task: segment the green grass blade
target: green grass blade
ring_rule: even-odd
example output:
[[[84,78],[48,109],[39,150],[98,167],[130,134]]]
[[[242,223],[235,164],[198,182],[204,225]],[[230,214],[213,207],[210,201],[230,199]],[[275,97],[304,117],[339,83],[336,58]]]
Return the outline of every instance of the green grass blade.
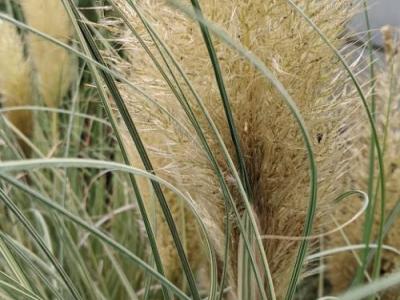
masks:
[[[374,192],[375,170],[375,137],[371,134],[370,150],[369,157],[368,194],[371,200],[367,210],[364,223],[363,240],[366,246],[368,246],[371,240],[373,221],[375,213],[376,203]],[[375,121],[376,117],[375,82],[374,57],[373,53],[371,29],[369,18],[367,0],[363,1],[366,28],[368,41],[367,42],[369,61],[369,65],[371,96],[371,101],[370,106],[373,119]],[[357,285],[362,281],[364,272],[366,271],[367,265],[367,258],[369,254],[369,248],[367,247],[363,251],[361,260],[362,262],[361,266],[357,266],[357,271],[352,285]],[[378,186],[375,191],[378,192],[379,186]]]
[[[373,296],[380,292],[385,290],[389,288],[398,288],[400,285],[400,272],[396,272],[384,278],[379,279],[369,284],[359,287],[353,289],[343,295],[338,297],[339,300],[357,300],[364,299],[369,296]]]
[[[399,219],[400,213],[400,200],[399,198],[397,202],[395,205],[388,214],[386,219],[385,222],[383,232],[383,238],[387,235],[389,231],[393,226],[395,222]],[[369,251],[367,260],[366,265],[368,266],[372,261],[376,252],[376,249],[373,249]]]

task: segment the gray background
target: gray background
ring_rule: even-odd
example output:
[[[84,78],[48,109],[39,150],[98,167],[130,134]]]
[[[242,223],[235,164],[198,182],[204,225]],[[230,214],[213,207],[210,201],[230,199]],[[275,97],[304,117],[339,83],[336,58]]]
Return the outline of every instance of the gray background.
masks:
[[[400,0],[370,0],[367,2],[369,7],[368,12],[372,31],[373,41],[374,44],[380,46],[382,45],[382,41],[379,30],[375,30],[385,25],[391,25],[400,28]],[[366,35],[361,33],[366,31],[365,20],[364,13],[360,13],[362,14],[357,15],[349,25],[350,29],[356,32],[360,32],[359,39],[364,39]]]

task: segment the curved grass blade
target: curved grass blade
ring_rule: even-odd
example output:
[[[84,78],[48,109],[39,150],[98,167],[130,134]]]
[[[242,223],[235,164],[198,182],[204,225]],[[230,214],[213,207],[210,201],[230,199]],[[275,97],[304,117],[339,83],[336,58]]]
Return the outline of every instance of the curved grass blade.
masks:
[[[343,57],[340,53],[321,31],[315,23],[306,15],[302,9],[291,0],[286,0],[309,24],[318,34],[322,40],[331,50],[339,60],[345,69],[355,86],[367,114],[370,125],[374,143],[377,153],[380,176],[379,174],[380,186],[385,187],[385,180],[383,158],[382,152],[373,116],[370,110],[365,96],[358,81]],[[385,189],[381,187],[381,221],[379,225],[378,240],[378,245],[382,245],[384,212],[385,210]],[[378,247],[377,252],[375,257],[374,270],[380,269],[381,247]],[[292,282],[288,290],[287,297],[288,300],[293,298],[296,283]]]
[[[398,199],[395,205],[388,214],[386,219],[385,222],[383,232],[383,238],[385,237],[393,225],[398,219],[400,215],[400,199]],[[367,262],[367,266],[370,264],[373,259],[373,258],[375,254],[376,250],[375,248],[371,250],[370,250],[368,255]]]
[[[335,248],[322,251],[316,253],[308,256],[305,260],[310,261],[326,256],[333,255],[344,252],[357,250],[361,249],[365,249],[367,247],[363,244],[358,244],[354,245],[351,245],[340,247]],[[397,249],[393,247],[385,245],[383,245],[382,248],[395,254],[399,256],[400,256],[400,250]],[[367,248],[373,249],[377,249],[379,245],[375,244],[370,244]]]
[[[369,284],[359,287],[353,289],[338,298],[340,300],[357,300],[364,299],[369,296],[373,296],[380,292],[385,290],[389,288],[397,288],[400,284],[400,272],[398,272],[388,276],[384,278],[379,279]]]
[[[368,194],[371,200],[369,206],[368,206],[364,223],[363,240],[364,244],[368,246],[370,242],[372,233],[373,220],[375,212],[376,195],[380,186],[377,186],[374,194],[375,168],[375,137],[371,134],[370,150],[369,157]],[[369,64],[371,96],[371,102],[370,104],[372,117],[375,123],[376,116],[375,85],[376,80],[375,77],[374,62],[372,42],[371,28],[370,24],[367,4],[367,0],[363,0],[364,14],[367,32],[367,43],[369,60]],[[367,268],[367,258],[370,252],[367,246],[363,251],[361,260],[362,264],[358,265],[355,277],[352,286],[359,284],[363,280],[363,275]]]

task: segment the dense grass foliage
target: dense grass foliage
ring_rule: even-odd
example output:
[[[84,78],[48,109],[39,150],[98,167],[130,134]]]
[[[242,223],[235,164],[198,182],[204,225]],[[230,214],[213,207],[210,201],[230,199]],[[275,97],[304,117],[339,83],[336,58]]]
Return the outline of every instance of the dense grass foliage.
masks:
[[[368,4],[365,0],[354,6],[351,0],[192,1],[114,0],[2,0],[0,4],[0,231],[0,299],[164,299],[398,299],[400,295],[400,163],[399,104],[400,44],[391,28],[382,28],[385,42],[384,58],[379,61],[369,40],[355,45],[346,25],[354,13],[363,13],[368,24]]]

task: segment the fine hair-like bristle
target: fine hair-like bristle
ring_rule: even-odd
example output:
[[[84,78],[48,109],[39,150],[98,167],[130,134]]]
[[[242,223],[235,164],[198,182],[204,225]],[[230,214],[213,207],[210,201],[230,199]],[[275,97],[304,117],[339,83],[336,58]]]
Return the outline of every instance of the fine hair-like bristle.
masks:
[[[35,77],[38,84],[39,93],[42,97],[45,104],[50,107],[57,107],[70,86],[74,71],[74,64],[73,57],[64,49],[30,32],[27,36],[28,48],[29,54],[33,63],[35,72]],[[69,43],[73,33],[73,29],[68,16],[61,1],[45,0],[20,0],[22,6],[26,22],[30,26],[64,43]]]
[[[399,129],[400,111],[400,86],[398,80],[400,73],[400,43],[392,40],[391,36],[392,29],[385,27],[383,31],[385,38],[386,68],[377,75],[376,84],[376,124],[383,151],[386,185],[385,218],[389,218],[389,213],[395,208],[400,198],[400,133]],[[359,126],[358,133],[352,143],[351,148],[354,153],[354,158],[352,162],[352,169],[348,176],[353,188],[367,191],[368,185],[369,164],[370,126],[365,118]],[[333,255],[328,261],[328,275],[335,293],[342,292],[349,287],[355,275],[358,263],[354,254],[350,252]],[[361,244],[365,222],[365,218],[361,218],[342,230],[348,241],[344,239],[342,234],[336,234],[329,237],[327,245],[331,248],[345,246],[349,243],[353,245]],[[398,254],[383,249],[380,275],[388,274],[400,269],[400,259]],[[385,236],[383,244],[400,250],[400,220],[397,215]],[[360,207],[356,201],[346,201],[340,210],[334,216],[340,225],[351,218]],[[380,222],[380,194],[377,192],[376,203],[376,208],[373,220],[371,243],[376,243],[378,236],[378,230]],[[398,291],[387,291],[382,299],[398,299]],[[361,258],[361,253],[357,252]]]
[[[0,20],[0,89],[1,103],[3,107],[12,107],[28,105],[32,104],[32,91],[31,72],[30,65],[24,55],[24,49],[23,44],[15,26]],[[32,113],[29,111],[11,111],[7,113],[7,117],[28,139],[32,134]],[[24,152],[28,151],[27,146],[21,142]]]
[[[319,181],[317,215],[314,232],[322,230],[318,223],[335,198],[345,191],[340,179],[348,168],[348,141],[351,134],[353,112],[356,108],[353,99],[354,95],[337,60],[310,25],[285,1],[224,1],[203,1],[202,8],[205,16],[225,29],[231,37],[257,55],[282,83],[294,99],[305,120],[312,139],[318,166]],[[219,40],[214,39],[242,148],[253,194],[253,209],[262,235],[277,235],[297,238],[302,235],[309,202],[309,163],[300,130],[278,92],[253,66]],[[125,85],[120,85],[122,93],[147,149],[157,175],[169,181],[191,197],[208,230],[219,258],[223,260],[224,238],[224,202],[217,176],[202,148],[199,139],[175,96],[136,38],[127,31],[120,33],[126,56],[116,66],[131,82],[155,99],[157,106]],[[143,12],[170,49],[197,91],[222,135],[232,158],[235,153],[209,56],[197,23],[160,1],[136,1]],[[324,1],[296,1],[314,21],[334,45],[340,46],[340,39],[351,1]],[[280,300],[286,291],[300,241],[266,238],[264,243],[277,295]],[[181,234],[191,235],[186,252],[195,270],[206,264],[203,253],[201,239],[196,233],[196,224],[189,211],[180,209],[181,204],[172,194],[167,194],[167,200]],[[156,202],[147,191],[149,212],[156,211],[158,241],[167,276],[177,282],[182,281],[182,271],[168,229],[162,218],[160,209],[149,209]],[[181,78],[177,75],[183,90],[230,187],[240,212],[243,206],[230,170],[226,166],[223,154],[201,111]],[[162,60],[139,18],[125,1],[116,1],[157,59]],[[229,264],[230,283],[235,289],[239,235],[235,228],[232,240],[231,260]],[[141,165],[137,153],[131,156],[136,167]],[[158,105],[169,112],[168,116]]]

